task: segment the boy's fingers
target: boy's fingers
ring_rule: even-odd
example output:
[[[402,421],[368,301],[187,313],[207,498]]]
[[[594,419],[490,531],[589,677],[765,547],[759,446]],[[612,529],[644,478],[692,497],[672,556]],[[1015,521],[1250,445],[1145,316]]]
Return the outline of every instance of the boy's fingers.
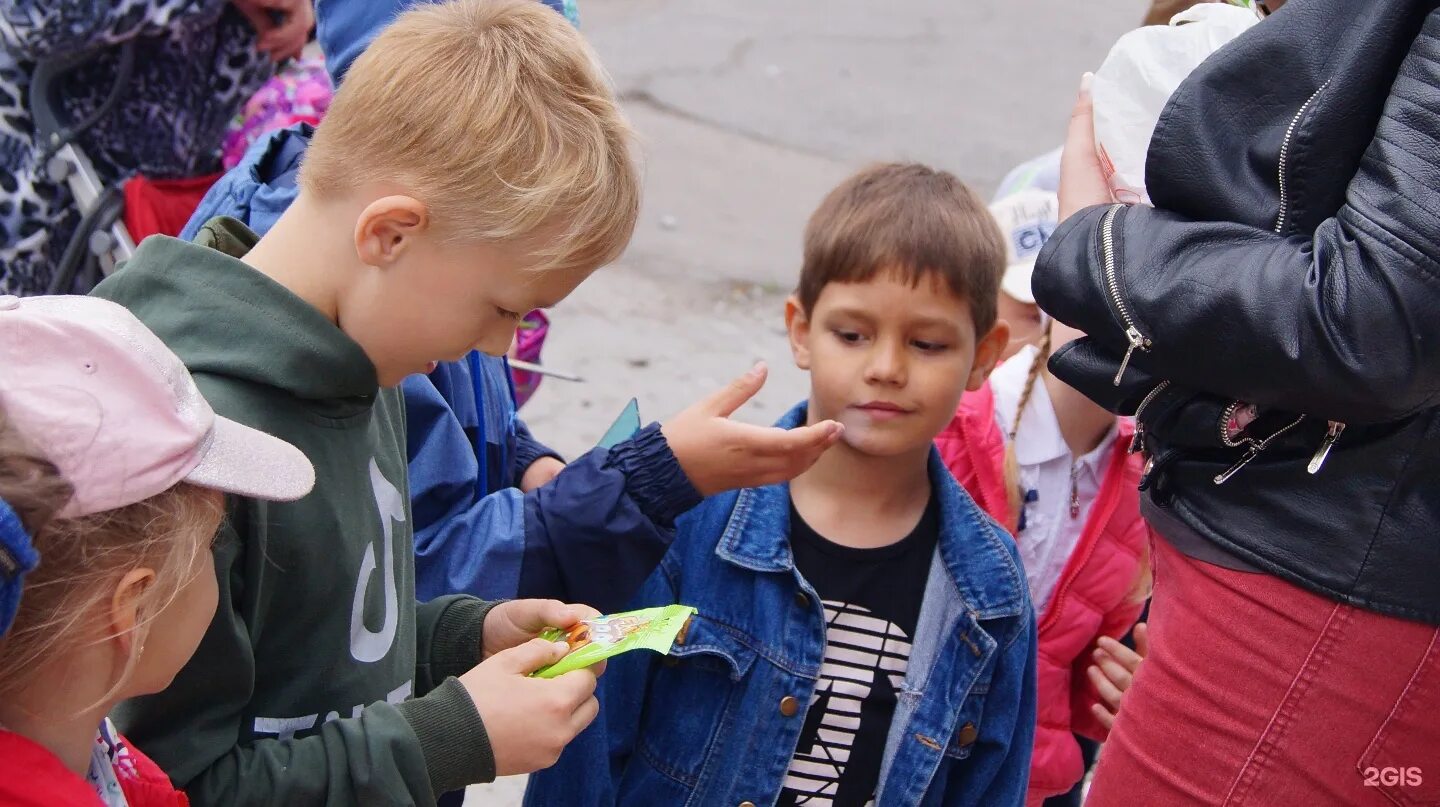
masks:
[[[572,710],[578,708],[588,699],[593,698],[598,684],[595,672],[590,668],[584,668],[579,670],[571,671],[553,680],[557,685],[563,688],[565,701]]]
[[[1148,629],[1148,623],[1141,622],[1136,624],[1133,630],[1133,634],[1135,645],[1135,651],[1141,659],[1147,658],[1149,650]]]
[[[755,430],[749,435],[750,450],[756,453],[785,458],[798,457],[808,466],[843,434],[843,426],[836,421],[825,421],[811,425],[788,430],[771,427],[751,427]]]
[[[745,374],[733,380],[723,388],[712,395],[701,404],[701,411],[710,416],[728,417],[741,406],[751,399],[763,386],[768,374],[768,369],[764,362],[760,362]]]
[[[598,714],[599,708],[598,700],[594,697],[590,697],[573,712],[570,721],[570,728],[573,734],[577,735],[592,723]]]
[[[538,630],[548,627],[567,629],[583,619],[598,615],[594,608],[580,604],[568,604],[558,600],[548,599],[537,602],[533,624],[522,627]]]
[[[573,604],[563,605],[562,603],[563,614],[561,618],[569,620],[563,625],[556,625],[556,627],[569,627],[583,620],[592,619],[601,615],[598,610],[590,606],[583,604]]]
[[[528,675],[540,668],[559,661],[568,651],[568,645],[564,642],[552,642],[536,638],[515,647],[504,650],[492,656],[491,661],[507,671],[516,674]]]

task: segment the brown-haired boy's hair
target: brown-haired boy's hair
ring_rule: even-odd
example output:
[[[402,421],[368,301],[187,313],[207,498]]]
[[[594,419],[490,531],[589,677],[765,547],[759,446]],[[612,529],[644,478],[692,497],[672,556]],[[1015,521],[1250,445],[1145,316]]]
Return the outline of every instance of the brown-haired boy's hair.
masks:
[[[937,275],[954,294],[968,303],[978,336],[991,330],[997,318],[997,295],[1007,256],[999,227],[980,198],[954,175],[914,163],[877,165],[860,171],[830,192],[812,216],[805,230],[803,262],[797,296],[802,309],[809,315],[826,284],[865,282],[884,272],[897,272],[917,286],[923,276]]]
[[[630,150],[630,129],[594,54],[564,16],[533,0],[454,0],[412,8],[381,32],[349,70],[309,147],[300,172],[302,189],[318,198],[333,198],[366,185],[390,184],[426,203],[432,223],[449,239],[496,241],[522,239],[540,268],[595,268],[616,258],[628,243],[638,214],[641,183]]]

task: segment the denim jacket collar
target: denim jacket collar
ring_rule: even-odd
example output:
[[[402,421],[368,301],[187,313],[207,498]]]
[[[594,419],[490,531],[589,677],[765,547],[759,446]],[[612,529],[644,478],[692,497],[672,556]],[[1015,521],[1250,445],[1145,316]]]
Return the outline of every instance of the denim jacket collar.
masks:
[[[1026,586],[1024,575],[1005,546],[1009,538],[952,479],[949,484],[934,484],[935,495],[940,496],[941,532],[938,552],[965,605],[975,618],[983,620],[1019,616],[1028,606],[1024,593]],[[788,483],[740,490],[729,519],[716,546],[716,555],[727,563],[760,572],[786,572],[795,569],[788,539],[790,502]],[[775,424],[780,428],[792,429],[805,424],[809,403],[801,402]],[[941,482],[950,476],[933,446],[929,457],[929,471],[932,481]]]

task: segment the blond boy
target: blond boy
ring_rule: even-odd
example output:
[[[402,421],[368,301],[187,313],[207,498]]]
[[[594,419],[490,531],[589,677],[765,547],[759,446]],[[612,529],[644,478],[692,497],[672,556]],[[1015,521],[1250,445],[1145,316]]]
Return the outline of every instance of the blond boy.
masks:
[[[554,304],[622,250],[634,226],[640,193],[625,123],[592,54],[565,19],[531,0],[464,0],[415,9],[398,18],[353,65],[308,152],[298,199],[261,240],[233,220],[214,219],[193,243],[153,238],[97,293],[127,305],[181,356],[218,412],[280,436],[304,450],[318,470],[314,494],[286,506],[235,498],[214,554],[221,605],[196,655],[167,692],[130,703],[117,715],[124,731],[201,804],[423,804],[468,784],[546,766],[595,715],[595,674],[586,670],[546,682],[527,675],[564,651],[532,637],[547,624],[566,628],[590,611],[552,601],[489,603],[458,595],[415,605],[402,403],[394,384],[477,349],[502,354],[522,313]],[[786,460],[730,472],[796,472],[828,444],[836,428],[825,424],[786,446]],[[690,442],[719,441],[724,420],[691,415]]]

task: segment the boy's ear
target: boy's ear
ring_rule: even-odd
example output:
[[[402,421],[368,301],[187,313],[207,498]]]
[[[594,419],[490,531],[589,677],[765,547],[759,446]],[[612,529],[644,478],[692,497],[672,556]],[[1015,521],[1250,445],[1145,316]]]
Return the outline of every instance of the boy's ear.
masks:
[[[785,322],[789,340],[795,362],[799,369],[810,370],[810,351],[809,344],[810,322],[808,317],[796,295],[790,295],[787,299],[785,305]]]
[[[994,369],[1009,341],[1010,331],[1009,324],[999,319],[989,332],[978,340],[975,352],[975,357],[967,384],[966,389],[972,391],[979,389]]]
[[[425,232],[429,228],[428,211],[424,203],[412,197],[403,195],[392,195],[376,199],[365,207],[357,220],[354,237],[357,255],[362,263],[371,266],[382,267],[390,265],[404,252],[415,237]]]

